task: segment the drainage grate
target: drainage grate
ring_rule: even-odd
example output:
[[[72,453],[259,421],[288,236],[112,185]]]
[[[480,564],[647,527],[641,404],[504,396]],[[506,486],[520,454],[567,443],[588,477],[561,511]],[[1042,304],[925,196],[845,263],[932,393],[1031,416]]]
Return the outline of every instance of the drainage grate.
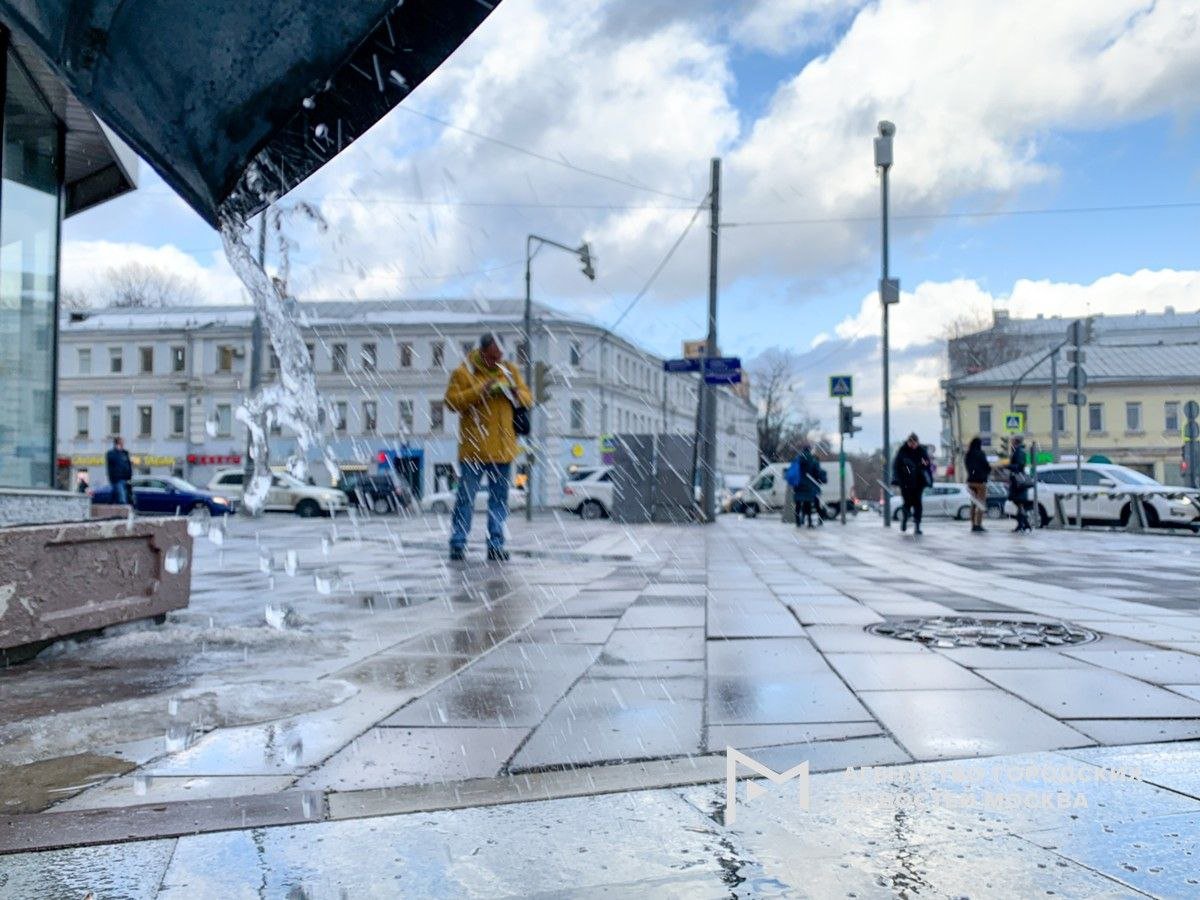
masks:
[[[913,641],[940,648],[973,647],[1007,650],[1021,650],[1038,647],[1082,644],[1098,640],[1099,636],[1096,632],[1077,626],[1064,624],[1002,619],[985,619],[947,616],[936,617],[906,618],[868,625],[865,630],[871,633],[900,640]]]

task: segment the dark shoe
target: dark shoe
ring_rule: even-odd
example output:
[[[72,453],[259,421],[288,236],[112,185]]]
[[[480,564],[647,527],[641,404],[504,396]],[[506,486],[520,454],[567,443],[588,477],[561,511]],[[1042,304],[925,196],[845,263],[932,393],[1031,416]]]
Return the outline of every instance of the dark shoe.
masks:
[[[974,525],[970,530],[974,533],[981,533],[985,531],[984,527],[979,525]]]
[[[914,533],[916,535],[921,535],[922,533],[921,529],[919,524],[915,526]]]
[[[499,561],[504,562],[509,561],[510,557],[509,552],[501,548],[488,547],[487,558],[490,561]]]
[[[903,533],[907,531],[908,520],[908,516],[903,516],[901,520],[901,525],[900,529]]]
[[[461,561],[465,561],[465,550],[462,548],[450,548],[449,560],[453,562]]]

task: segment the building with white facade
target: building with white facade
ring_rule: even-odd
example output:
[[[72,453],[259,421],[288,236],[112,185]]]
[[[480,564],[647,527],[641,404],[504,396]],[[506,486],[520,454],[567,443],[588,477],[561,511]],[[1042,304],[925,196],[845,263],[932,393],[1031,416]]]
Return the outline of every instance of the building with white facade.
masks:
[[[181,475],[202,486],[219,465],[240,464],[246,448],[246,430],[235,417],[248,385],[253,308],[242,305],[88,311],[63,314],[60,325],[57,451],[60,482],[70,483],[74,471],[89,467],[94,485],[103,483],[103,454],[115,434],[121,434],[140,469]],[[295,304],[315,372],[335,455],[347,466],[371,465],[381,450],[398,450],[410,460],[413,488],[422,495],[450,476],[456,459],[457,418],[442,402],[449,374],[486,330],[499,334],[513,360],[521,359],[522,300],[305,301]],[[616,433],[695,433],[698,383],[695,375],[663,373],[661,358],[598,326],[538,305],[535,309],[534,360],[547,364],[546,399],[534,413],[534,437],[544,442],[546,460],[559,473],[572,466],[602,463],[607,436]],[[718,389],[718,460],[722,472],[751,473],[757,469],[756,412],[750,403],[727,388]],[[295,437],[279,429],[271,435],[271,460],[282,462],[295,447]],[[276,377],[278,363],[268,348],[261,367],[264,384]],[[542,499],[553,499],[559,478],[550,477]]]

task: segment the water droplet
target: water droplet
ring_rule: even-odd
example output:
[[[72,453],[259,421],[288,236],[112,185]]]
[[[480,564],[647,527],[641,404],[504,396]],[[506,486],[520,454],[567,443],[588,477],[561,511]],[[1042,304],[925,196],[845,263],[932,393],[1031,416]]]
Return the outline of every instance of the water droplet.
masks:
[[[303,755],[303,743],[301,738],[297,737],[288,742],[285,748],[285,760],[287,764],[295,766],[301,763]]]
[[[208,538],[211,543],[217,546],[222,546],[225,541],[225,534],[223,526],[215,524],[209,529]]]
[[[188,727],[183,725],[173,724],[167,728],[165,739],[167,752],[178,752],[186,749],[189,743],[190,731]]]
[[[187,568],[188,562],[188,556],[186,550],[180,545],[176,544],[171,547],[164,556],[164,567],[169,574],[179,574]]]
[[[136,796],[145,796],[149,789],[152,780],[150,775],[140,774],[134,777],[133,785]]]
[[[285,557],[285,571],[288,576],[295,577],[298,570],[298,554],[296,550],[287,550]]]
[[[277,630],[281,631],[286,629],[289,615],[293,611],[288,607],[282,604],[268,603],[265,608],[265,619],[268,625]]]
[[[205,428],[206,434],[210,437],[216,437],[219,429],[219,420],[215,412],[205,419]]]
[[[303,107],[310,110],[315,108],[316,104],[314,97],[306,97],[302,102]]]
[[[318,139],[325,139],[328,133],[328,129],[326,125],[322,123],[317,125],[313,132]]]
[[[318,593],[324,595],[328,595],[332,594],[336,578],[336,575],[328,572],[317,572],[314,576],[314,581],[315,587]]]
[[[318,804],[317,799],[312,792],[305,792],[302,796],[302,808],[303,814],[306,819],[310,819],[314,817]]]
[[[332,548],[332,539],[328,536],[322,536],[321,542],[322,552],[325,557],[329,556]]]
[[[205,534],[209,527],[210,523],[210,516],[205,509],[194,510],[188,515],[187,528],[188,534],[193,537],[197,537]]]
[[[173,698],[168,701],[168,714],[173,717],[177,716],[179,709],[179,704],[178,699]]]
[[[271,573],[273,562],[272,555],[266,551],[262,551],[259,555],[259,568],[262,573],[267,574]]]

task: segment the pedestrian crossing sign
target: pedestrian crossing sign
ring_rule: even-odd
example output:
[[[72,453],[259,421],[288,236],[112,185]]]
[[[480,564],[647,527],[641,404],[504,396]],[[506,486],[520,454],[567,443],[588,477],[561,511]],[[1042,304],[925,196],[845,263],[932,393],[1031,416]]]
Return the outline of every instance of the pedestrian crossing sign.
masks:
[[[1025,427],[1025,414],[1022,412],[1010,412],[1005,415],[1004,427],[1006,432],[1012,434],[1017,434],[1024,433]]]
[[[834,398],[843,397],[853,397],[852,380],[852,376],[848,375],[836,375],[829,378],[830,390],[830,396]]]

